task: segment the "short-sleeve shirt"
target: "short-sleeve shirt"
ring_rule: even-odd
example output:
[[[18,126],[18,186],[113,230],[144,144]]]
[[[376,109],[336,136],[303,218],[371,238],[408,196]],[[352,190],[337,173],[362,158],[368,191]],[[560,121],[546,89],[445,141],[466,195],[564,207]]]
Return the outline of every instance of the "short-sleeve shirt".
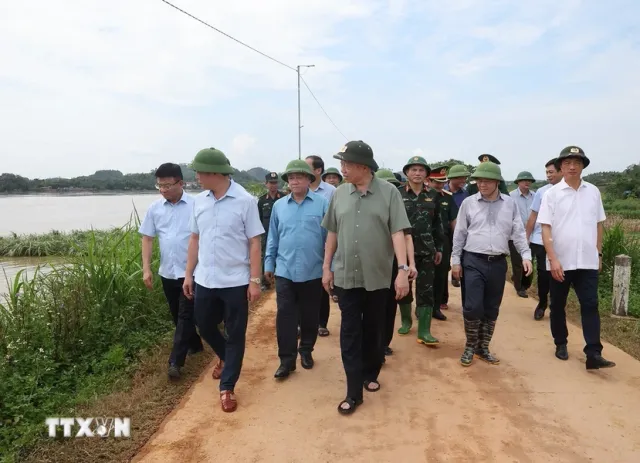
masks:
[[[537,219],[537,223],[550,225],[554,251],[564,270],[591,269],[596,271],[599,267],[599,258],[597,246],[597,231],[598,223],[604,221],[606,217],[599,189],[592,184],[582,180],[580,185],[576,191],[563,180],[544,193]],[[547,269],[550,270],[550,264],[547,258]]]
[[[217,199],[210,190],[204,191],[196,196],[191,224],[191,232],[199,236],[198,262],[195,271],[194,278],[196,283],[207,288],[227,288],[248,285],[250,277],[249,240],[264,233],[257,207],[257,200],[240,185],[232,180],[229,189],[221,198]]]
[[[528,191],[527,195],[523,195],[519,187],[518,187],[509,194],[514,200],[518,208],[519,213],[524,226],[526,226],[530,212],[531,206],[534,200],[535,191]]]
[[[451,227],[452,222],[456,220],[459,208],[452,193],[443,192],[439,192],[439,204],[441,221],[444,234],[450,239],[453,235],[453,230]]]
[[[359,192],[353,184],[349,183],[341,185],[336,189],[322,223],[323,227],[329,231],[337,233],[338,246],[333,259],[334,281],[335,286],[345,289],[363,288],[368,291],[388,289],[392,274],[392,264],[394,257],[394,250],[391,238],[392,234],[411,228],[399,191],[391,183],[374,177],[365,193]]]
[[[539,213],[543,195],[554,185],[550,184],[547,184],[542,187],[536,191],[533,201],[531,205],[530,210],[536,213]],[[542,237],[541,232],[541,225],[536,221],[532,232],[530,237],[530,241],[532,244],[543,245]]]
[[[313,192],[322,196],[329,201],[330,201],[333,195],[336,190],[336,187],[322,180],[321,181],[318,186]]]

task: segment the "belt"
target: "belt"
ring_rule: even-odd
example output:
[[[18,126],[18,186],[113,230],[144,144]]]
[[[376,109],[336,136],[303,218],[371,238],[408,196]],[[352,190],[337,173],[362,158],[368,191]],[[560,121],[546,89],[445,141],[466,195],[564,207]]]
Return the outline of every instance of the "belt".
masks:
[[[503,260],[506,258],[506,254],[492,255],[491,255],[466,251],[465,251],[465,253],[469,254],[478,258],[484,261],[490,262]]]

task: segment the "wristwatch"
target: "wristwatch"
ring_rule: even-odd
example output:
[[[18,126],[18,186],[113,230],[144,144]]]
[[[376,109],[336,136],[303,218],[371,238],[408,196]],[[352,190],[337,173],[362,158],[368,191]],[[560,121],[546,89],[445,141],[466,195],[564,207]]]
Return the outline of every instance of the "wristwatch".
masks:
[[[261,285],[262,279],[258,277],[259,278],[250,278],[250,282],[254,283],[258,285]]]
[[[409,271],[410,267],[407,265],[399,265],[398,267],[398,271],[399,270]]]

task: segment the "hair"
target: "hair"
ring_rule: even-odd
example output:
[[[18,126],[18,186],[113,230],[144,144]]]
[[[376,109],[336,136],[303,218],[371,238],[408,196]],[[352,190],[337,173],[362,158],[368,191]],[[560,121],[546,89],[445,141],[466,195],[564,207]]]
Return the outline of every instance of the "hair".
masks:
[[[170,163],[161,164],[155,172],[155,178],[175,178],[183,180],[183,176],[181,168],[178,164]]]
[[[556,165],[556,159],[552,159],[545,164],[545,168],[549,167],[550,166],[554,166],[555,169]]]
[[[322,158],[316,155],[311,155],[304,158],[307,159],[312,159],[312,163],[313,167],[314,170],[318,169],[322,169],[321,170],[320,176],[321,175],[323,174],[325,170],[324,166],[324,162]]]

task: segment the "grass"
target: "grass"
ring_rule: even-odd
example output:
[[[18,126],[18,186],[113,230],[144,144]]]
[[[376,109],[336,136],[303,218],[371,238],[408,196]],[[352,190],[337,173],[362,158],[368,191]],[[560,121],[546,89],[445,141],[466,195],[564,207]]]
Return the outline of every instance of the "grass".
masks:
[[[99,247],[105,242],[112,240],[115,236],[122,237],[126,230],[119,228],[103,231],[77,231],[66,232],[52,231],[46,234],[30,234],[20,235],[13,233],[6,237],[0,237],[0,257],[35,257],[58,256],[85,255],[88,251],[87,247],[90,243]]]

